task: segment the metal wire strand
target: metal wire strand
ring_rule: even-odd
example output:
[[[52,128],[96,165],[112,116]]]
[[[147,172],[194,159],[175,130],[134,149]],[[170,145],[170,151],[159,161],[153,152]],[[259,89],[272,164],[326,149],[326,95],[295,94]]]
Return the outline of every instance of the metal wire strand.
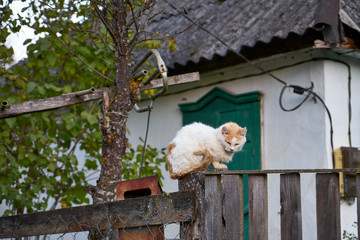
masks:
[[[141,175],[144,161],[144,157],[147,144],[148,133],[149,129],[150,118],[152,109],[152,103],[150,109],[149,107],[147,122],[145,137],[144,142],[142,154],[142,159],[139,172],[139,178],[141,178]]]

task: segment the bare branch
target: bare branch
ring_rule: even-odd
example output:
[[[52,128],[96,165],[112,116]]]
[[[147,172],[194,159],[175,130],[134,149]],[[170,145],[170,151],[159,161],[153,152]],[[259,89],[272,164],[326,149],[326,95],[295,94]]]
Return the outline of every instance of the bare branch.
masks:
[[[118,51],[120,51],[118,39],[116,37],[113,31],[112,32],[112,27],[110,26],[108,22],[111,20],[107,19],[104,19],[104,17],[100,11],[100,10],[96,4],[95,5],[95,1],[91,1],[91,3],[93,6],[95,10],[96,15],[100,18],[101,21],[104,25],[107,31],[110,35],[113,40]]]
[[[145,32],[145,37],[141,39],[138,39],[135,45],[148,41],[153,40],[163,41],[170,38],[176,38],[177,35],[181,34],[186,31],[190,29],[190,28],[194,26],[194,24],[200,19],[198,19],[196,20],[188,26],[186,27],[182,30],[173,33],[160,35],[158,32],[154,33],[154,32],[143,31],[144,34]],[[147,35],[152,35],[149,37],[147,37]],[[154,36],[157,35],[157,36],[155,39]]]
[[[157,1],[149,1],[142,7],[141,11],[139,11],[137,16],[133,16],[133,17],[132,21],[127,24],[127,26],[130,30],[132,25],[136,25],[135,26],[136,31],[129,45],[130,49],[132,49],[138,44],[145,41],[150,40],[154,40],[154,37],[148,38],[146,35],[147,32],[144,31],[148,22],[155,17],[163,13],[164,13],[165,8],[163,8],[158,11],[154,13],[153,13],[156,2]],[[139,39],[142,34],[145,35],[140,41]],[[145,12],[147,10],[149,11],[146,15]],[[138,26],[137,28],[136,26],[137,24]],[[140,20],[143,19],[142,21]]]
[[[107,60],[102,57],[100,57],[101,60],[105,62],[105,63],[111,67],[116,67],[115,64],[113,64],[107,61]]]
[[[134,25],[135,23],[136,32],[139,32],[139,28],[138,23],[136,19],[135,13],[133,7],[133,6],[129,0],[127,0],[127,2],[130,7],[130,9],[132,14]]]
[[[140,36],[143,32],[150,17],[156,1],[149,1],[144,4],[142,8],[139,12],[137,16],[136,17],[134,13],[133,16],[133,21],[128,24],[127,27],[129,28],[134,24],[136,28],[137,31],[135,33],[132,40],[130,41],[129,46],[130,49],[133,49],[138,42],[138,40]],[[141,23],[141,19],[145,14],[143,13],[147,10],[149,10],[149,12],[150,13],[146,14],[146,19],[142,22]]]

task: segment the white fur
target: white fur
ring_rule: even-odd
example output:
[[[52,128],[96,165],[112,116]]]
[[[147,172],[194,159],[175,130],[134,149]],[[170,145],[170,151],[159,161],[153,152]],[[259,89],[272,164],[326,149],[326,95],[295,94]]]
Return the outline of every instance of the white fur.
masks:
[[[215,162],[219,163],[224,162],[228,162],[231,160],[234,153],[241,150],[246,141],[246,137],[243,135],[240,141],[234,137],[227,142],[225,141],[226,135],[222,130],[225,124],[216,129],[201,123],[193,123],[186,126],[179,130],[172,142],[175,143],[175,147],[172,149],[171,154],[168,155],[168,160],[172,166],[173,173],[180,173],[192,166],[199,164],[203,159],[203,155],[193,154],[197,152],[204,152],[206,149],[213,157]],[[223,168],[226,168],[225,164]]]

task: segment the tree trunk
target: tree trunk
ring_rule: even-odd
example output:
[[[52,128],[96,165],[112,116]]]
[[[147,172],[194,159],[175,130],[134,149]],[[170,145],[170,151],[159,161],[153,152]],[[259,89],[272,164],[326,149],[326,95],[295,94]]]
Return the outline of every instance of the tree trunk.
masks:
[[[114,42],[116,70],[116,91],[111,93],[109,92],[104,92],[104,100],[102,109],[103,113],[103,117],[101,121],[101,130],[103,139],[102,146],[102,165],[100,175],[93,198],[95,204],[114,200],[116,184],[121,180],[122,160],[125,154],[127,145],[126,130],[126,126],[128,114],[134,106],[136,102],[138,91],[137,86],[132,79],[131,64],[128,33],[126,27],[126,1],[120,0],[112,0],[112,30],[116,40]]]

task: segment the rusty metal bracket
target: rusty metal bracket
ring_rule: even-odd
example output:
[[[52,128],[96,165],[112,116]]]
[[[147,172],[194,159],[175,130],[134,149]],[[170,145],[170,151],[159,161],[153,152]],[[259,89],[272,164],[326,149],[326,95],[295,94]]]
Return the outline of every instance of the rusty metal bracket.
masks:
[[[168,88],[167,69],[165,63],[156,49],[151,49],[133,68],[132,70],[133,72],[137,70],[151,55],[154,55],[157,61],[158,68],[144,83],[145,85],[150,83],[151,80],[159,73],[161,74],[162,78],[163,85],[161,89],[150,97],[151,99],[151,103],[146,107],[144,107],[140,108],[136,103],[134,107],[135,111],[139,112],[143,112],[151,110],[154,100],[158,97],[165,94],[167,92]]]

